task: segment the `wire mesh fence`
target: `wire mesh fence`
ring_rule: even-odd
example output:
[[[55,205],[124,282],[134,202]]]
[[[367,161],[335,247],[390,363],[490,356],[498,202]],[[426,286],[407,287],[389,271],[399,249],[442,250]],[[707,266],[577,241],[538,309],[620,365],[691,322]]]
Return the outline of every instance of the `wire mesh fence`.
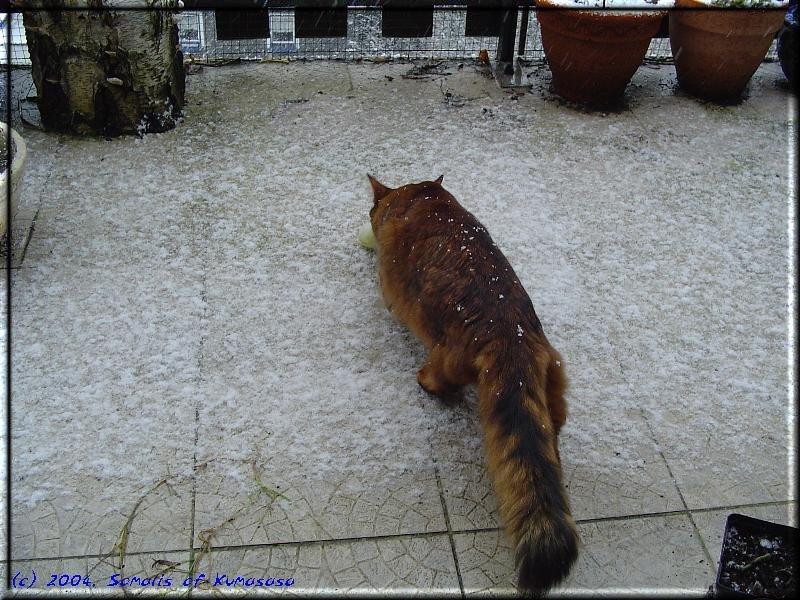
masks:
[[[298,28],[296,10],[287,7],[291,2],[278,3],[278,7],[267,10],[215,11],[183,11],[176,14],[181,48],[185,55],[207,60],[220,59],[362,59],[370,57],[397,58],[452,58],[456,59],[476,57],[482,48],[494,56],[498,42],[498,35],[470,35],[469,18],[466,3],[432,5],[429,29],[424,34],[404,37],[387,35],[384,25],[384,10],[365,0],[350,0],[344,12],[344,26],[337,36],[321,37],[306,37]],[[0,14],[3,42],[0,46],[0,65],[29,66],[30,61],[21,14],[13,12],[9,17]],[[544,56],[538,22],[534,11],[520,8],[517,14],[517,40],[524,29],[525,47],[517,50],[517,55],[529,61],[544,61]],[[646,58],[651,60],[670,61],[671,53],[668,38],[654,38]],[[767,55],[766,60],[777,60],[777,51],[774,42]],[[5,39],[11,33],[10,53]]]
[[[449,6],[436,6],[432,12],[430,26],[427,35],[405,37],[385,35],[382,10],[373,7],[349,6],[346,12],[346,34],[341,37],[301,37],[297,29],[296,11],[292,9],[270,10],[268,14],[261,12],[241,13],[241,26],[244,30],[254,20],[264,20],[263,30],[270,36],[261,38],[219,39],[218,26],[226,17],[225,13],[198,12],[197,22],[203,29],[206,45],[189,53],[209,59],[221,58],[264,59],[284,58],[329,59],[362,59],[368,57],[401,58],[466,58],[476,56],[481,49],[493,50],[497,44],[497,36],[465,36],[466,9]],[[182,47],[184,31],[181,30]]]
[[[475,58],[483,48],[493,55],[497,48],[498,35],[467,35],[467,11],[464,6],[436,5],[433,12],[430,37],[392,37],[382,35],[382,11],[373,7],[351,6],[347,12],[347,37],[333,38],[301,38],[296,35],[294,10],[270,10],[268,15],[261,13],[251,13],[249,18],[267,20],[270,37],[250,39],[220,40],[216,28],[217,16],[210,12],[182,13],[179,25],[183,51],[204,59],[263,59],[292,58],[361,59],[369,57],[398,58]],[[534,11],[529,11],[526,19],[520,10],[517,16],[517,40],[524,27],[525,35],[524,50],[517,55],[526,60],[543,61],[544,56],[539,27]],[[664,60],[672,57],[668,38],[656,38],[651,44],[647,58]]]
[[[31,64],[21,14],[17,13],[13,13],[9,15],[6,13],[0,13],[0,54],[0,65],[26,66]],[[10,52],[9,56],[9,49],[8,40],[9,32],[11,37]]]

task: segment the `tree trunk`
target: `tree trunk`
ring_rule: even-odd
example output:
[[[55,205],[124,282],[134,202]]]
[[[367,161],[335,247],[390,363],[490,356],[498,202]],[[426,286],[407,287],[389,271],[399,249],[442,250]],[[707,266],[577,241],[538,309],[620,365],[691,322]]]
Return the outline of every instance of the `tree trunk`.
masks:
[[[32,64],[32,74],[37,90],[41,122],[46,129],[72,134],[111,136],[160,132],[173,128],[180,117],[184,102],[185,78],[182,55],[178,43],[178,30],[172,13],[162,8],[176,6],[174,0],[41,0],[36,4],[44,9],[23,12],[23,18]],[[124,7],[144,5],[153,10],[119,10]],[[85,10],[58,10],[78,7]]]

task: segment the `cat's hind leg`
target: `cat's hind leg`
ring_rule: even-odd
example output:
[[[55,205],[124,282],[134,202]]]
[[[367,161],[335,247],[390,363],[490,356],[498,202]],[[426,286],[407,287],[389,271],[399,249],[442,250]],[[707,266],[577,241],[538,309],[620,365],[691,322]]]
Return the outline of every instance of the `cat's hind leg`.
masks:
[[[462,399],[461,388],[467,382],[462,380],[457,371],[452,368],[452,358],[448,354],[444,346],[440,344],[435,344],[429,353],[425,364],[418,370],[417,377],[419,385],[427,392],[449,403],[454,403]]]

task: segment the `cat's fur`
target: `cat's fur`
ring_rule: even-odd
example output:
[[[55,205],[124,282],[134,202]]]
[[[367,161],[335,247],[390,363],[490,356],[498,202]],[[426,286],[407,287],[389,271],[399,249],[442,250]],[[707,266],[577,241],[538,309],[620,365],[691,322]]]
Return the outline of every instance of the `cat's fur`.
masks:
[[[442,178],[390,189],[368,175],[374,194],[374,205],[369,214],[377,243],[380,282],[386,306],[428,347],[429,355],[416,376],[420,385],[431,394],[450,399],[464,384],[478,384],[480,416],[489,468],[499,502],[500,513],[515,549],[520,590],[541,595],[567,575],[578,554],[578,537],[563,485],[557,436],[566,419],[565,391],[567,384],[561,357],[548,342],[530,299],[510,265],[484,227],[441,186]]]

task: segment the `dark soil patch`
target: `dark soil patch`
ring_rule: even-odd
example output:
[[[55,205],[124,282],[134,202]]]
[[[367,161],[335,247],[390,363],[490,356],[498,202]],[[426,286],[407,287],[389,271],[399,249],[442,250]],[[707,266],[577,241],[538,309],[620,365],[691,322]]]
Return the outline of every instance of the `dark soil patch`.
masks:
[[[720,560],[718,586],[721,597],[730,591],[755,597],[778,598],[788,598],[796,596],[797,530],[754,519],[741,518],[741,515],[730,515]]]

